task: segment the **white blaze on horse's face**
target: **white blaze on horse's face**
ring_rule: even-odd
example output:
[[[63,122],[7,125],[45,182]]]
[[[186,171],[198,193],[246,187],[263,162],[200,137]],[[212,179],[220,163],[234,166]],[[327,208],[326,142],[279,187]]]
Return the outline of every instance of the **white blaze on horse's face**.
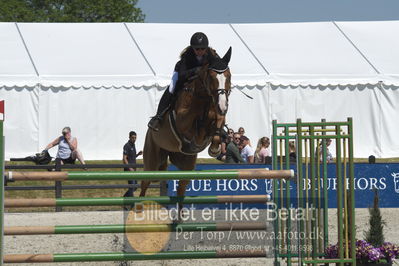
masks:
[[[218,81],[219,85],[218,86],[218,105],[220,110],[222,114],[225,114],[227,112],[228,106],[228,102],[227,95],[225,92],[226,77],[225,77],[224,73],[220,73],[222,74],[217,74],[216,77]]]

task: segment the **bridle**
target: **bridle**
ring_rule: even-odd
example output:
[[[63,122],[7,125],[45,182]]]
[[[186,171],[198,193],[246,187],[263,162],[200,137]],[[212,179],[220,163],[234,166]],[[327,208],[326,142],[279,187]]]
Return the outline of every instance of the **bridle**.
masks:
[[[211,80],[212,78],[209,72],[212,71],[216,72],[218,74],[222,74],[226,72],[229,68],[228,66],[224,69],[221,70],[213,68],[207,65],[205,73],[205,77],[203,78],[202,79],[200,75],[197,75],[197,78],[199,78],[202,84],[201,89],[198,89],[197,94],[195,89],[194,91],[197,97],[203,97],[207,98],[211,96],[213,104],[217,106],[217,110],[219,115],[225,115],[227,112],[227,110],[224,112],[221,111],[218,105],[218,101],[219,97],[226,94],[226,98],[228,102],[228,97],[230,96],[231,90],[226,91],[226,89],[225,88],[221,89],[211,90],[210,87]],[[198,91],[204,91],[206,92],[206,96],[201,95]],[[202,69],[199,71],[203,71]]]

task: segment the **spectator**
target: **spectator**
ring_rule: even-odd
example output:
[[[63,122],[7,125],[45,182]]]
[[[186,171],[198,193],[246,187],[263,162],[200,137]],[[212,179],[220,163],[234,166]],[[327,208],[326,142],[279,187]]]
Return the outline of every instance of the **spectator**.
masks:
[[[333,158],[332,154],[331,153],[328,148],[332,142],[332,140],[330,139],[326,139],[326,162],[328,163],[332,162]],[[316,156],[320,156],[318,157],[321,163],[323,160],[323,142],[321,141],[317,148],[316,155]]]
[[[241,146],[242,144],[241,156],[247,164],[248,163],[254,163],[254,152],[250,144],[249,138],[243,135],[240,138]]]
[[[235,132],[233,136],[233,140],[227,145],[226,154],[226,158],[225,162],[228,163],[245,163],[245,162],[241,156],[238,146],[240,142],[240,136],[238,132]]]
[[[130,130],[129,134],[129,138],[128,142],[124,145],[123,150],[123,163],[126,164],[136,164],[136,158],[141,155],[142,155],[142,150],[138,153],[136,153],[136,149],[135,144],[137,137],[137,136],[136,132]],[[135,189],[136,188],[129,188],[126,192],[123,197],[133,197]],[[136,171],[136,167],[130,167],[128,168],[124,168],[124,171]],[[134,185],[137,184],[137,180],[128,180],[128,184]]]
[[[221,141],[221,154],[216,158],[221,161],[225,161],[226,157],[227,148],[228,144],[232,141],[234,133],[234,131],[233,130],[229,128],[226,136],[223,135]]]
[[[72,136],[70,127],[64,127],[62,130],[62,136],[58,137],[53,141],[47,145],[45,149],[46,151],[57,145],[58,145],[58,150],[55,161],[56,169],[59,169],[59,166],[65,164],[74,164],[77,158],[81,164],[85,164],[82,154],[78,148],[78,143],[77,138]]]
[[[258,140],[257,147],[255,153],[255,160],[254,158],[255,163],[260,163],[265,164],[266,162],[266,157],[270,157],[271,154],[269,149],[270,143],[270,139],[267,137],[263,137]]]
[[[290,162],[296,162],[296,151],[295,142],[293,141],[289,141],[289,156]]]
[[[234,134],[234,130],[232,128],[228,128],[228,136],[232,138],[231,139],[233,138]]]
[[[238,132],[240,135],[241,136],[243,136],[245,133],[245,129],[243,127],[239,127]]]

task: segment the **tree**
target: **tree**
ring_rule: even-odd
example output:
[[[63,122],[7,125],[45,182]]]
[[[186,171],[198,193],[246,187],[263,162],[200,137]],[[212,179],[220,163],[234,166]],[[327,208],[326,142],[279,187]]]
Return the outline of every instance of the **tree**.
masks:
[[[24,21],[28,22],[33,22],[35,18],[35,11],[31,9],[28,5],[28,1],[20,0],[4,0],[0,1],[0,21],[3,22],[24,22]]]
[[[0,0],[0,21],[5,22],[144,22],[145,15],[142,13],[141,9],[136,7],[138,0],[55,0]]]
[[[382,219],[382,216],[379,207],[379,201],[378,190],[375,189],[374,201],[373,206],[372,208],[369,208],[369,215],[370,213],[369,224],[370,226],[367,232],[365,232],[365,240],[369,243],[375,247],[380,247],[384,242],[384,236],[383,232],[384,222]]]

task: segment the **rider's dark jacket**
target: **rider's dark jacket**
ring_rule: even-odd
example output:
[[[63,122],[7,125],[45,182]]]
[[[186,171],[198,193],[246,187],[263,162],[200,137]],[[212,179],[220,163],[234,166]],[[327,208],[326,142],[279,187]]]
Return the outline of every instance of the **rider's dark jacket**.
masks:
[[[198,60],[192,47],[188,46],[185,50],[184,49],[181,55],[181,59],[176,63],[174,71],[179,73],[179,77],[176,86],[175,93],[183,87],[188,78],[195,74],[195,69],[199,67],[203,66],[209,63],[212,57],[217,56],[216,52],[213,49],[209,48],[206,49],[206,52],[201,61]]]

